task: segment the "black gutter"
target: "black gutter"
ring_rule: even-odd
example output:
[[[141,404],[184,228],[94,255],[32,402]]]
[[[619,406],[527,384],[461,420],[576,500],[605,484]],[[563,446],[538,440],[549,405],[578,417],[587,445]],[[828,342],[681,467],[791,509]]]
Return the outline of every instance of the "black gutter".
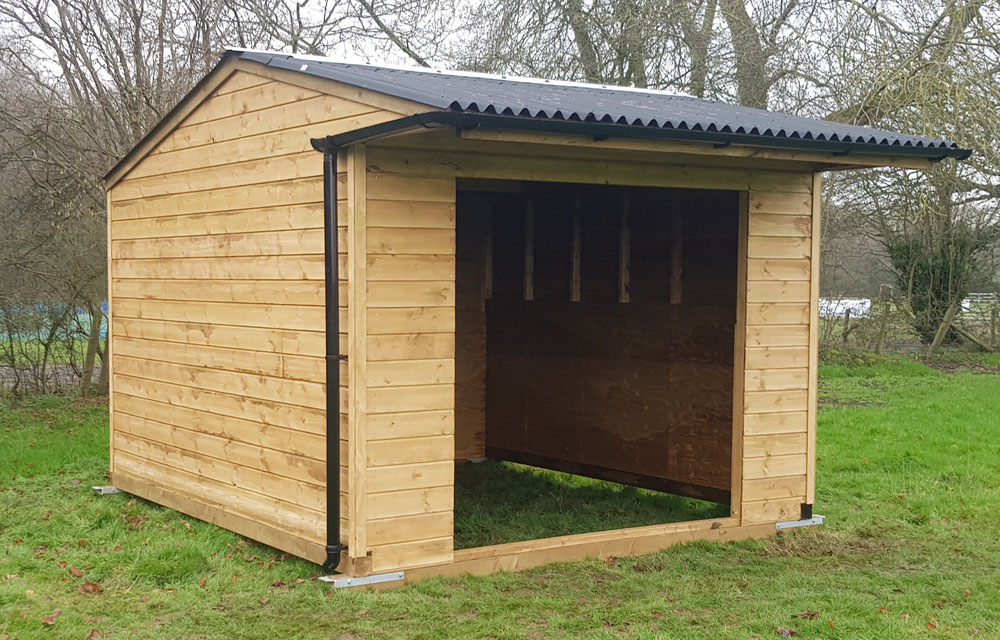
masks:
[[[327,483],[327,526],[326,559],[322,566],[324,571],[331,573],[338,567],[344,547],[340,541],[340,362],[343,357],[339,352],[339,280],[337,246],[337,147],[327,147],[324,151],[323,165],[324,187],[324,244],[326,328],[326,457]]]
[[[329,147],[336,148],[418,128],[444,126],[460,129],[500,129],[590,135],[596,140],[611,138],[648,139],[708,143],[725,146],[732,144],[843,155],[854,153],[870,156],[907,157],[925,158],[933,163],[949,157],[959,160],[967,159],[973,153],[968,149],[884,145],[865,143],[847,143],[824,140],[793,138],[684,129],[645,127],[599,122],[520,117],[455,111],[440,111],[418,114],[311,141],[316,150],[324,150]]]

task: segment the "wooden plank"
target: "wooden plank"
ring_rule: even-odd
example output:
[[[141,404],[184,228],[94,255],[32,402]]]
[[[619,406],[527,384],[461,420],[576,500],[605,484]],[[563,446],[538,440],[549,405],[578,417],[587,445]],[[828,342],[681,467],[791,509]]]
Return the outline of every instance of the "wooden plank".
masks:
[[[795,346],[789,347],[747,347],[746,352],[746,368],[751,369],[786,369],[807,367],[809,362],[809,347]]]
[[[254,74],[244,72],[236,71],[222,82],[212,94],[213,96],[217,96],[238,91],[270,82],[268,78]],[[150,154],[158,152],[162,143]]]
[[[481,310],[485,311],[485,302],[493,298],[494,275],[493,236],[494,216],[493,207],[490,202],[486,208],[482,225],[482,244],[480,249],[482,264],[481,271],[482,275],[481,294]]]
[[[180,345],[202,345],[319,357],[324,355],[325,336],[322,332],[287,330],[193,323],[120,318],[116,316],[112,324],[114,335],[176,343]]]
[[[369,520],[367,525],[370,545],[373,549],[386,545],[414,541],[414,535],[420,535],[422,540],[448,537],[452,535],[454,518],[452,513],[447,512],[434,513],[375,520]],[[377,555],[379,551],[372,554]]]
[[[570,256],[571,269],[570,280],[570,295],[569,297],[571,302],[579,302],[581,297],[581,237],[580,214],[582,204],[579,195],[574,198],[574,213],[572,219]]]
[[[382,281],[368,282],[368,290],[369,306],[374,308],[385,307],[455,307],[455,280],[395,281]]]
[[[379,228],[371,228],[368,232],[367,246],[369,254],[376,255],[384,254],[395,255],[444,255],[455,254],[455,237],[453,229]]]
[[[390,173],[378,170],[374,168],[368,173],[368,189],[369,197],[375,200],[390,200],[406,202],[420,202],[455,203],[455,184],[454,179],[447,177],[425,175],[417,176],[412,175],[412,167],[417,165],[411,165],[400,173]]]
[[[437,564],[451,561],[453,554],[453,539],[450,535],[446,537],[380,546],[373,549],[372,554],[372,571],[387,571],[395,569],[406,569]]]
[[[800,502],[805,497],[806,479],[804,475],[748,480],[744,482],[744,498],[749,502],[761,501],[769,499],[798,498]]]
[[[424,384],[438,384],[455,383],[455,358],[441,358],[437,359],[370,362],[368,368],[368,388],[397,387]]]
[[[810,294],[809,282],[803,281],[752,281],[748,283],[747,302],[782,302],[786,303],[797,302],[808,302]]]
[[[223,260],[213,258],[183,258],[144,260],[112,260],[112,273],[115,278],[164,279],[259,280],[324,280],[324,259],[322,253],[313,255],[236,257]]]
[[[386,360],[413,360],[447,358],[453,358],[455,354],[455,334],[451,333],[434,333],[368,336],[368,358],[370,362]]]
[[[798,216],[804,215],[812,210],[811,189],[810,192],[755,191],[751,193],[749,207],[752,213],[779,214]]]
[[[781,391],[749,391],[745,393],[744,404],[746,413],[768,413],[798,411],[806,410],[808,392],[804,390],[785,390]]]
[[[754,458],[806,453],[806,433],[789,433],[783,434],[748,436],[744,438],[745,458]]]
[[[271,305],[229,302],[214,303],[208,302],[165,300],[138,300],[119,297],[116,303],[116,312],[120,318],[128,318],[214,325],[229,325],[322,332],[325,326],[325,312],[322,306]]]
[[[748,244],[748,257],[754,259],[798,259],[809,258],[811,245],[809,238],[799,238],[752,236]]]
[[[369,228],[450,229],[455,229],[455,203],[437,202],[430,202],[398,200],[385,200],[369,199],[367,204]]]
[[[678,196],[675,195],[673,202],[674,206],[669,218],[670,238],[670,281],[669,285],[670,303],[676,305],[682,303],[683,271],[683,217],[684,211],[677,201]]]
[[[412,489],[435,487],[451,487],[454,481],[454,461],[449,460],[369,468],[367,472],[368,488],[371,493],[381,493]],[[377,441],[370,441],[370,445]]]
[[[745,365],[745,348],[747,341],[746,291],[747,285],[747,235],[749,193],[741,191],[738,206],[737,255],[737,265],[733,357],[732,410],[732,442],[730,480],[730,514],[738,523],[742,521],[743,484],[744,434],[744,397],[746,386],[743,380]]]
[[[452,461],[454,457],[454,443],[452,435],[444,435],[419,438],[408,438],[396,440],[381,440],[369,442],[367,447],[368,453],[367,463],[369,470],[376,467],[407,465],[412,465],[431,462],[445,462]],[[450,480],[444,486],[451,486]]]
[[[403,173],[418,165],[424,175],[432,176],[600,184],[646,187],[672,187],[696,189],[745,190],[780,190],[810,193],[812,176],[801,171],[761,170],[727,167],[716,167],[694,164],[659,163],[626,158],[636,154],[613,154],[602,152],[592,158],[578,152],[556,157],[524,156],[523,147],[510,149],[504,154],[494,152],[495,146],[470,144],[469,140],[460,140],[464,147],[462,151],[442,150],[435,139],[435,150],[405,148],[403,139],[382,142],[395,147],[372,149],[372,163],[386,173]]]
[[[211,235],[322,228],[322,203],[307,203],[298,205],[197,214],[122,220],[114,220],[111,224],[115,239],[131,239]]]
[[[500,571],[523,571],[554,562],[567,562],[593,558],[625,557],[649,554],[673,545],[699,540],[722,542],[765,537],[775,532],[773,523],[740,527],[731,517],[723,520],[710,520],[697,523],[686,523],[601,532],[608,535],[597,537],[587,534],[531,541],[527,547],[502,545],[456,551],[454,562],[406,570],[406,583],[436,576],[488,575]]]
[[[815,498],[816,449],[818,385],[819,315],[821,253],[822,175],[818,173],[813,175],[812,202],[811,274],[810,278],[811,290],[809,320],[809,394],[807,411],[808,441],[806,474],[807,478],[806,503],[814,504]]]
[[[367,501],[368,518],[375,519],[404,516],[435,512],[449,512],[453,510],[454,504],[452,487],[448,486],[405,490],[385,493],[369,493]]]
[[[113,221],[142,219],[184,215],[229,212],[308,204],[323,204],[322,176],[311,176],[307,178],[214,189],[207,191],[176,194],[117,203],[113,210]]]
[[[368,414],[391,413],[402,413],[418,411],[450,410],[454,405],[454,384],[450,383],[438,384],[396,387],[381,387],[369,389],[367,394]]]
[[[258,256],[323,254],[323,230],[318,228],[303,230],[271,231],[217,235],[170,237],[114,241],[111,246],[113,259],[135,259]]]
[[[631,260],[631,238],[630,215],[631,201],[627,192],[622,195],[619,229],[619,245],[618,292],[618,303],[626,303],[630,301],[630,285],[631,278],[630,274]]]
[[[809,303],[747,303],[747,325],[754,325],[768,324],[773,325],[784,325],[793,324],[808,325],[810,307]]]
[[[749,232],[751,236],[793,237],[798,238],[810,238],[811,218],[807,215],[792,216],[788,215],[764,213],[754,213],[749,220]]]
[[[416,332],[431,332],[454,331],[456,322],[454,306],[448,306],[389,308],[373,308],[369,305],[368,316],[369,336],[381,335],[406,334]]]
[[[302,280],[244,280],[240,281],[220,280],[149,279],[145,280],[129,279],[113,279],[112,283],[117,295],[137,300],[171,300],[175,301],[255,303],[273,305],[323,306],[324,282],[315,280],[306,281]],[[346,296],[346,286],[342,282],[341,286]]]
[[[748,523],[757,523],[796,520],[800,519],[800,506],[803,498],[797,497],[792,498],[779,498],[759,502],[745,503],[745,518]]]
[[[375,255],[369,256],[368,263],[369,281],[439,281],[455,279],[455,255]]]
[[[754,259],[748,261],[748,279],[756,281],[770,281],[774,280],[793,281],[808,281],[810,277],[810,261],[806,259]]]
[[[384,439],[428,436],[453,434],[455,429],[454,422],[454,409],[398,413],[389,413],[370,416],[368,424],[369,441]]]
[[[809,325],[755,325],[747,327],[747,346],[760,347],[805,346],[809,345]]]
[[[795,475],[804,475],[806,471],[806,454],[801,454],[787,455],[756,458],[749,458],[744,461],[744,479],[766,478]]]
[[[772,391],[808,388],[808,368],[794,368],[792,369],[779,369],[747,370],[745,374],[745,388],[749,391]]]
[[[805,411],[792,411],[790,412],[783,412],[759,414],[747,414],[744,419],[744,433],[748,435],[798,432],[806,432],[807,415]]]
[[[349,289],[348,351],[349,375],[349,429],[348,434],[349,452],[349,521],[348,554],[355,559],[367,556],[366,523],[368,516],[367,469],[367,439],[366,426],[368,411],[367,367],[368,362],[367,297],[367,219],[366,215],[368,176],[365,144],[348,147],[347,164],[347,209],[349,245],[348,273]]]

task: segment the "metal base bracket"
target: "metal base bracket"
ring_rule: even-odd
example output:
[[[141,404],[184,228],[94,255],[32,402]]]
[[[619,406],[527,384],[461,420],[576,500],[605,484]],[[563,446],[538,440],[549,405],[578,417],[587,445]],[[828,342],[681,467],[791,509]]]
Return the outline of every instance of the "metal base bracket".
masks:
[[[330,583],[336,588],[358,587],[383,583],[400,581],[404,580],[405,572],[400,571],[396,572],[359,577],[325,576],[318,577],[320,581]]]
[[[782,530],[815,526],[819,526],[823,524],[826,516],[820,515],[815,515],[811,518],[798,520],[778,522],[776,524],[776,530]]]
[[[92,486],[93,490],[99,495],[108,495],[119,494],[123,492],[116,487],[112,486]]]

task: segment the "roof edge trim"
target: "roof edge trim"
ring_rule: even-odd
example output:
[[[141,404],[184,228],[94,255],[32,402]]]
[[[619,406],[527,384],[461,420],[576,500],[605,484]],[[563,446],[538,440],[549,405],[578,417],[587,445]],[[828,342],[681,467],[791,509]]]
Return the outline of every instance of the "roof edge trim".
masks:
[[[334,135],[310,140],[316,151],[359,143],[414,129],[447,126],[463,129],[489,128],[556,133],[589,134],[597,139],[616,138],[651,139],[710,143],[722,146],[737,145],[800,151],[825,152],[835,156],[843,156],[854,153],[875,157],[898,157],[902,156],[926,159],[935,162],[950,158],[963,161],[971,155],[972,150],[957,148],[944,149],[929,147],[882,146],[873,144],[771,136],[743,133],[727,133],[716,131],[638,127],[614,123],[528,118],[454,111],[444,111],[419,114]]]

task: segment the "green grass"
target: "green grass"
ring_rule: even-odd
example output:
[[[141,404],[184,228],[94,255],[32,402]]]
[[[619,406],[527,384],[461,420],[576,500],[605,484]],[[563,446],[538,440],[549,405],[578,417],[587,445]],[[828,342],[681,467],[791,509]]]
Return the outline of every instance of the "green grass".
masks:
[[[729,506],[660,493],[512,463],[487,461],[461,464],[456,467],[455,513],[455,548],[467,548],[601,530],[729,516]]]
[[[824,366],[818,449],[817,511],[829,517],[823,528],[733,544],[696,543],[617,563],[590,561],[480,578],[435,579],[385,593],[335,592],[311,577],[316,567],[125,494],[98,498],[88,487],[105,481],[106,414],[102,407],[46,397],[0,408],[0,639],[85,638],[95,629],[105,639],[170,639],[289,638],[346,640],[384,638],[778,638],[778,627],[792,628],[803,639],[1000,638],[1000,376],[971,368],[944,372],[891,358]],[[85,581],[100,585],[101,594],[80,593]],[[50,627],[41,621],[57,609],[61,612]]]

